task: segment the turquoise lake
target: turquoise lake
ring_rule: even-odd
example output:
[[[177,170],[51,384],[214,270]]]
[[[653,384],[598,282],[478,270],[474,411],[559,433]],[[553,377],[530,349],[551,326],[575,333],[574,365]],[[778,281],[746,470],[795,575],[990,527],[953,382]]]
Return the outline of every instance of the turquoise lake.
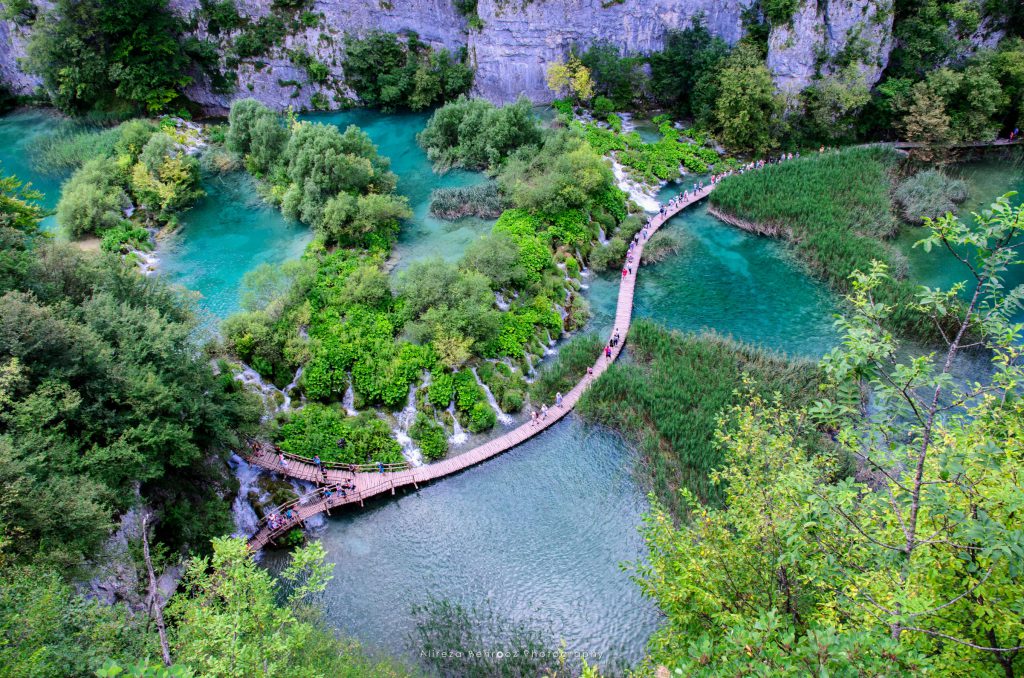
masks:
[[[646,639],[659,623],[659,611],[642,597],[621,565],[641,559],[645,551],[637,529],[648,506],[633,451],[617,435],[571,416],[547,432],[492,461],[426,487],[328,518],[319,534],[336,569],[324,601],[331,624],[371,646],[414,657],[412,606],[431,595],[481,607],[541,632],[554,647],[563,639],[570,650],[586,652],[604,666],[612,657],[632,662],[642,656]],[[832,316],[841,308],[834,294],[810,277],[782,244],[744,233],[716,221],[699,205],[676,217],[665,227],[683,241],[680,252],[666,261],[645,267],[638,283],[635,314],[681,330],[709,329],[778,351],[816,359],[837,342]],[[238,308],[238,286],[244,274],[264,262],[276,263],[299,256],[310,238],[309,228],[288,221],[259,199],[251,179],[239,172],[203,180],[207,196],[182,217],[182,229],[159,247],[161,275],[202,295],[199,303],[211,327]],[[306,116],[321,123],[362,126],[391,160],[402,194],[408,196],[415,215],[403,228],[394,255],[397,269],[423,258],[457,259],[472,240],[490,229],[492,222],[471,218],[450,224],[427,215],[430,192],[437,187],[469,185],[486,179],[481,174],[462,171],[436,176],[414,138],[428,117],[422,114],[387,115],[359,110]],[[37,176],[27,153],[31,140],[64,124],[48,113],[24,112],[0,118],[0,162],[5,173],[16,173],[46,193],[45,205],[55,206],[62,177]],[[1024,183],[1004,165],[984,163],[960,168],[976,185],[973,205]],[[607,331],[620,281],[614,273],[591,276],[585,281],[594,316],[587,331]],[[923,282],[934,285],[958,279],[947,256],[910,251],[910,271]],[[268,551],[263,562],[273,570],[280,565],[281,554]],[[910,231],[898,241],[903,245],[915,238]]]

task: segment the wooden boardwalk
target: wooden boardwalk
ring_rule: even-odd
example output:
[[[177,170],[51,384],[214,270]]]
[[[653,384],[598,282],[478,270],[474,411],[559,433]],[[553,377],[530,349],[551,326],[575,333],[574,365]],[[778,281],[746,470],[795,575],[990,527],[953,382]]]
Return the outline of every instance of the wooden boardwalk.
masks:
[[[548,410],[546,419],[536,424],[529,421],[486,443],[459,455],[425,466],[400,468],[406,465],[392,465],[382,471],[350,470],[343,466],[326,464],[322,471],[308,459],[286,455],[286,465],[281,465],[277,454],[265,446],[258,446],[249,450],[247,460],[253,465],[300,480],[316,483],[322,486],[292,502],[275,509],[270,513],[281,517],[272,528],[265,517],[249,541],[250,550],[257,551],[296,525],[317,514],[345,504],[362,503],[367,499],[402,487],[419,485],[463,470],[511,449],[552,426],[568,414],[594,379],[600,376],[620,354],[630,326],[636,280],[645,243],[669,219],[682,210],[707,196],[714,187],[710,183],[701,190],[665,207],[665,212],[655,215],[633,250],[631,272],[621,277],[614,325],[609,338],[618,332],[620,340],[607,359],[603,353],[593,365],[592,374],[587,374],[565,395],[561,407],[552,405]]]

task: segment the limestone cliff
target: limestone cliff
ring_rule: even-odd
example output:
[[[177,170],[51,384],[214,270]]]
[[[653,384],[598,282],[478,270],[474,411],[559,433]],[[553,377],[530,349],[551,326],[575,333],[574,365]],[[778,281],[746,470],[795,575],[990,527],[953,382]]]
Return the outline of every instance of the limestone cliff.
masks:
[[[702,13],[711,32],[734,44],[743,34],[741,15],[753,0],[479,0],[478,11],[483,27],[471,29],[450,0],[316,0],[312,10],[323,16],[319,26],[288,35],[284,45],[259,58],[242,60],[237,66],[238,88],[230,94],[216,92],[207,78],[199,72],[188,96],[211,111],[223,111],[233,99],[252,96],[276,108],[312,108],[315,101],[332,107],[347,94],[341,66],[345,33],[363,34],[377,28],[392,32],[415,31],[425,43],[455,49],[465,46],[476,72],[475,93],[497,102],[508,102],[522,94],[538,102],[552,98],[544,83],[546,65],[563,57],[571,44],[584,46],[596,41],[610,41],[626,52],[649,52],[661,49],[666,31],[687,26],[695,15]],[[842,53],[859,63],[869,84],[876,82],[886,64],[891,46],[892,0],[802,0],[790,24],[773,29],[769,42],[768,64],[782,90],[795,91],[804,88],[824,62]],[[28,94],[38,86],[38,79],[19,68],[18,59],[23,56],[27,29],[0,20],[0,75],[16,93]],[[331,76],[326,83],[310,84],[304,70],[290,61],[288,50],[304,50],[331,69]],[[271,0],[236,0],[239,11],[255,19],[270,11]],[[171,0],[172,8],[185,17],[198,11],[200,0]],[[200,20],[196,32],[199,37],[208,37]],[[232,35],[217,38],[228,42]]]

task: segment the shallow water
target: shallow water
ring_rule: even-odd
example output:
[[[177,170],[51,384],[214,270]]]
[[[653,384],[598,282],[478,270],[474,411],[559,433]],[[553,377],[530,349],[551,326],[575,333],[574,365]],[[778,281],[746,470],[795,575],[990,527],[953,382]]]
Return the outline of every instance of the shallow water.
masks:
[[[408,198],[414,216],[403,225],[393,254],[399,271],[410,262],[425,258],[440,257],[448,261],[454,261],[460,258],[468,244],[480,236],[489,232],[494,221],[470,217],[453,222],[437,219],[429,214],[430,194],[434,189],[471,186],[486,181],[487,177],[483,173],[455,170],[442,175],[435,174],[426,154],[416,141],[416,134],[423,129],[429,117],[429,113],[402,113],[386,114],[365,109],[309,114],[301,117],[315,122],[338,125],[342,130],[353,124],[364,130],[378,147],[379,153],[390,158],[392,170],[399,176],[398,192]]]
[[[48,136],[65,128],[70,128],[72,124],[55,112],[35,109],[27,109],[13,112],[0,118],[0,172],[3,176],[16,175],[22,182],[31,183],[30,187],[43,193],[43,197],[40,203],[46,208],[51,210],[55,208],[59,199],[61,185],[70,173],[43,174],[33,168],[29,151],[34,143],[40,138]],[[52,215],[43,220],[41,224],[45,230],[56,230],[56,218]]]
[[[174,235],[160,243],[158,250],[160,260],[159,273],[173,282],[200,293],[200,309],[209,315],[208,326],[215,326],[217,319],[222,319],[240,309],[240,288],[243,275],[264,263],[274,264],[299,257],[312,236],[309,228],[299,223],[285,219],[277,208],[263,202],[257,194],[253,180],[244,171],[205,178],[202,185],[207,194],[190,210],[180,215],[182,226]]]
[[[967,163],[951,168],[950,174],[966,180],[970,191],[970,197],[960,208],[957,215],[963,223],[974,225],[973,213],[987,209],[996,198],[1010,191],[1019,193],[1010,200],[1018,205],[1024,202],[1024,166],[1019,159],[1016,163],[1006,160],[986,160]],[[938,248],[929,253],[913,245],[928,233],[925,227],[906,227],[897,239],[898,247],[907,255],[911,277],[920,284],[947,289],[957,282],[967,281],[969,276],[967,269],[946,250]],[[1024,266],[1015,266],[1008,271],[1006,278],[1007,290],[1024,283]],[[1015,315],[1016,322],[1024,322],[1024,310]]]
[[[837,343],[838,335],[833,325],[833,316],[838,310],[836,298],[824,285],[810,278],[782,243],[750,234],[725,224],[708,214],[704,203],[684,210],[661,229],[677,236],[683,243],[678,254],[660,263],[645,265],[637,283],[634,316],[650,318],[670,328],[688,331],[711,329],[734,338],[795,356],[820,357]],[[587,281],[594,327],[606,335],[612,328],[621,272],[615,271],[595,276]]]
[[[320,537],[336,569],[325,598],[328,618],[342,630],[373,646],[416,653],[408,638],[414,627],[409,609],[433,596],[481,606],[545,632],[553,648],[564,638],[569,650],[596,654],[601,664],[609,657],[634,661],[641,657],[647,637],[657,627],[659,616],[653,604],[643,598],[619,563],[638,560],[644,549],[637,528],[647,505],[644,492],[632,476],[633,459],[616,436],[600,428],[585,425],[572,415],[549,431],[492,461],[396,498],[383,500],[331,517]],[[272,569],[282,566],[282,554],[268,551],[263,562]]]

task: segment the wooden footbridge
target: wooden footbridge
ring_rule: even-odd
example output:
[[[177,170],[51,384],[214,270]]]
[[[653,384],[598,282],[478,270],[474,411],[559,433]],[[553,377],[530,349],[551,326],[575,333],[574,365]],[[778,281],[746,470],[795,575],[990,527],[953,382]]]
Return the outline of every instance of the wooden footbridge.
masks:
[[[636,280],[644,246],[651,236],[669,219],[682,210],[707,196],[714,186],[710,185],[665,205],[640,234],[632,251],[632,261],[623,268],[612,336],[619,335],[620,340],[611,350],[610,356],[600,355],[589,372],[563,397],[561,406],[553,405],[547,411],[547,417],[535,423],[529,421],[486,443],[464,453],[429,465],[410,467],[406,464],[377,465],[373,464],[357,466],[326,463],[318,466],[310,459],[284,454],[284,464],[277,452],[265,445],[253,443],[245,453],[249,463],[289,477],[318,484],[318,488],[292,502],[273,509],[259,524],[256,532],[248,541],[250,551],[257,551],[296,525],[317,514],[346,504],[363,503],[366,499],[386,493],[394,494],[397,488],[419,485],[463,470],[504,452],[535,436],[553,425],[569,413],[592,382],[603,373],[621,352],[630,325]]]

